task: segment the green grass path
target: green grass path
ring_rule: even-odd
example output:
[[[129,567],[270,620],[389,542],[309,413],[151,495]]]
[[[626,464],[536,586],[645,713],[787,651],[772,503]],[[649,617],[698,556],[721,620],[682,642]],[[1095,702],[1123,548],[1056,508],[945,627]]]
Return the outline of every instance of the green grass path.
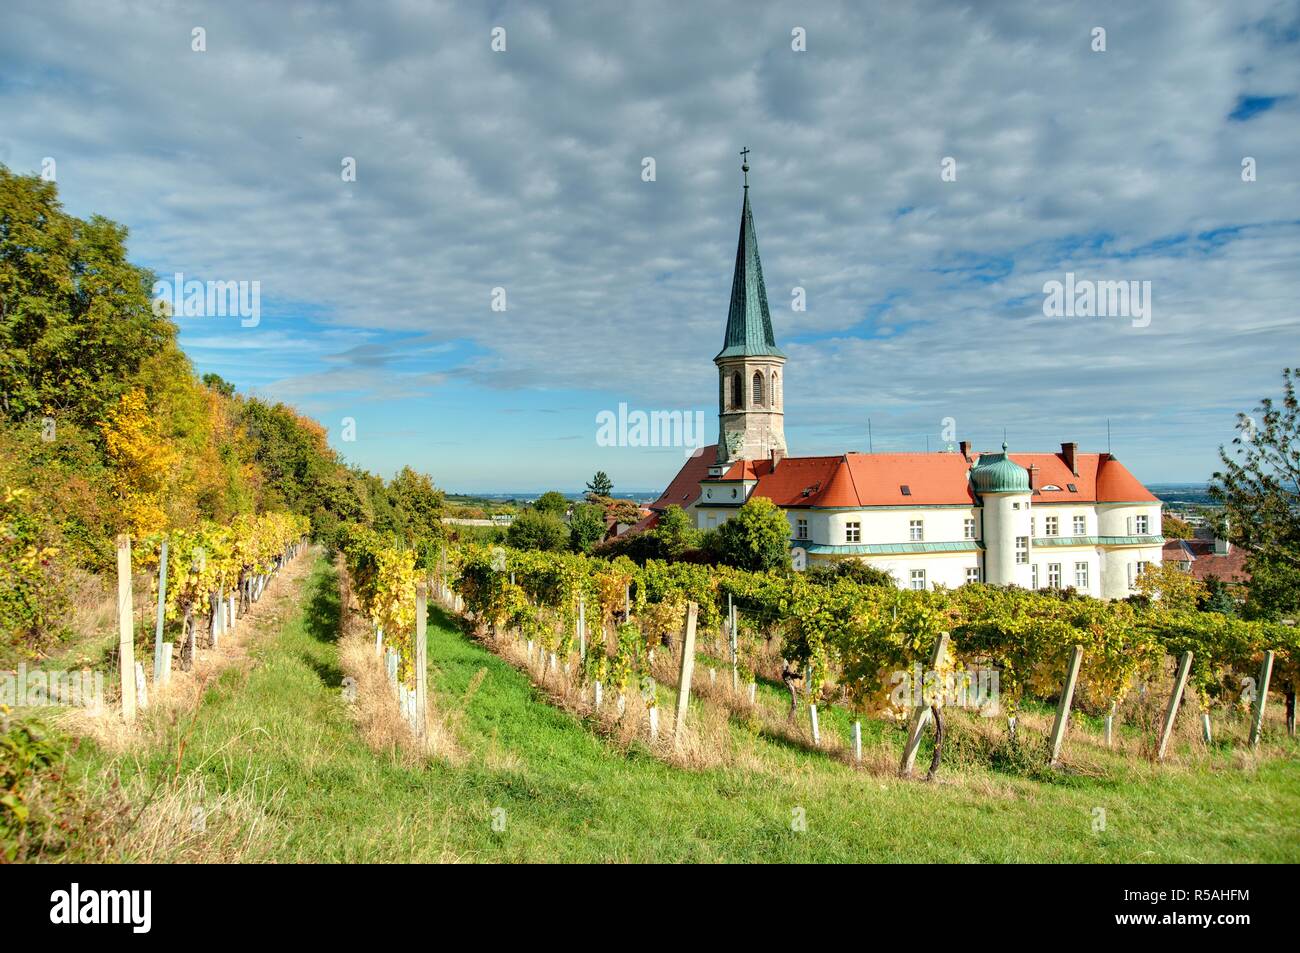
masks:
[[[964,768],[954,783],[933,785],[880,778],[767,739],[736,735],[753,746],[761,769],[693,772],[672,768],[643,753],[619,751],[540,699],[526,677],[460,633],[452,619],[433,609],[429,629],[430,689],[442,710],[464,706],[458,725],[465,763],[410,768],[363,745],[341,697],[337,646],[339,603],[336,571],[321,558],[306,583],[302,604],[278,634],[265,634],[252,652],[256,665],[248,675],[229,672],[209,690],[184,755],[183,770],[202,772],[211,791],[254,785],[283,794],[270,807],[280,833],[266,854],[277,861],[1166,861],[1295,861],[1300,858],[1300,764],[1273,761],[1253,776],[1225,766],[1222,771],[1045,783]],[[169,776],[183,725],[173,726],[169,749],[122,762],[122,771]],[[89,772],[105,767],[108,754],[79,754]],[[1093,833],[1095,807],[1106,811],[1106,831]],[[805,811],[807,831],[791,830],[795,808]],[[493,810],[504,809],[505,831],[492,830]],[[485,676],[466,703],[465,693],[481,669]]]

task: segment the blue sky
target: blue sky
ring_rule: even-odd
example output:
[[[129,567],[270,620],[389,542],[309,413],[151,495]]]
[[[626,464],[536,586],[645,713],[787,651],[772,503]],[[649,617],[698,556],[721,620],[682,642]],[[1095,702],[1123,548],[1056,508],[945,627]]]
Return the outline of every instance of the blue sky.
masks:
[[[739,20],[723,5],[292,3],[260,5],[49,1],[7,3],[0,52],[0,163],[33,172],[50,156],[69,211],[104,214],[130,226],[132,258],[164,275],[261,282],[262,320],[252,328],[233,318],[181,318],[181,342],[200,372],[215,371],[248,392],[288,402],[321,420],[346,458],[386,475],[408,462],[451,490],[578,488],[599,467],[625,491],[660,488],[681,465],[681,450],[598,447],[596,415],[606,409],[701,410],[715,427],[715,367],[726,317],[740,203],[739,148],[750,147],[752,198],[775,332],[789,359],[785,379],[788,443],[796,455],[866,450],[869,419],[876,451],[938,448],[945,417],[978,446],[1047,451],[1066,439],[1104,450],[1109,418],[1114,452],[1148,482],[1206,479],[1238,413],[1277,391],[1281,366],[1300,363],[1300,3],[911,4],[864,10],[857,4],[752,3]],[[1091,280],[1151,281],[1152,319],[1045,317],[1042,286],[1069,273]],[[342,181],[342,157],[356,158],[357,181]],[[956,158],[956,181],[940,180],[942,158]],[[506,51],[491,51],[493,28],[506,29]],[[807,311],[791,310],[793,288],[806,290]],[[506,288],[507,311],[490,308],[495,287]],[[1242,158],[1255,160],[1256,181],[1242,181]],[[642,181],[643,158],[655,158],[656,180]],[[1106,29],[1106,51],[1092,50],[1094,28]],[[192,50],[193,29],[206,30],[206,51]],[[340,439],[347,418],[356,421],[356,441]],[[796,27],[806,34],[806,50],[791,49]]]

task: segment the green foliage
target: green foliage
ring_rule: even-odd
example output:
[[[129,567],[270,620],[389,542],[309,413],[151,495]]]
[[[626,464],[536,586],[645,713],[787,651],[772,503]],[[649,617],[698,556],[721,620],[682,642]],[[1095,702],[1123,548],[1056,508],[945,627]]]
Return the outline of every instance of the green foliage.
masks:
[[[782,510],[768,498],[752,496],[732,518],[727,520],[718,530],[720,547],[726,564],[740,568],[759,571],[785,567],[789,562],[789,523]]]
[[[894,587],[898,584],[889,572],[870,565],[858,559],[844,558],[825,563],[820,563],[810,566],[806,573],[807,578],[812,582],[821,585],[833,585],[836,580],[846,579],[863,586],[881,586]]]
[[[652,532],[659,545],[662,559],[679,559],[686,551],[699,547],[699,533],[694,527],[690,518],[680,506],[672,504],[661,514],[658,524]]]
[[[569,549],[570,529],[559,517],[531,509],[518,515],[507,531],[507,541],[510,546],[520,549],[558,552]]]
[[[1251,552],[1252,589],[1260,588],[1259,598],[1248,598],[1248,612],[1257,617],[1293,617],[1300,612],[1300,588],[1294,582],[1300,578],[1300,399],[1295,391],[1300,369],[1283,368],[1283,393],[1280,402],[1265,397],[1252,415],[1238,414],[1240,432],[1231,442],[1232,451],[1219,447],[1223,469],[1214,474],[1209,496],[1223,505],[1228,539]]]
[[[567,514],[569,504],[567,499],[557,491],[547,491],[538,498],[533,505],[533,509],[539,512],[553,515],[562,518]]]
[[[613,485],[608,475],[602,470],[596,472],[591,481],[587,483],[586,488],[589,494],[599,497],[610,497],[613,492]]]
[[[0,412],[14,420],[44,414],[82,425],[93,425],[128,388],[146,359],[174,342],[175,327],[166,317],[153,314],[150,298],[154,276],[126,261],[126,228],[96,215],[87,221],[68,215],[59,203],[56,185],[37,176],[16,176],[0,165]]]
[[[606,525],[603,510],[599,505],[588,503],[580,503],[575,506],[569,523],[570,537],[570,548],[575,552],[590,553],[593,547],[603,539],[606,531]]]
[[[1162,534],[1165,539],[1192,539],[1194,534],[1193,526],[1185,521],[1169,513],[1164,513],[1162,517]]]

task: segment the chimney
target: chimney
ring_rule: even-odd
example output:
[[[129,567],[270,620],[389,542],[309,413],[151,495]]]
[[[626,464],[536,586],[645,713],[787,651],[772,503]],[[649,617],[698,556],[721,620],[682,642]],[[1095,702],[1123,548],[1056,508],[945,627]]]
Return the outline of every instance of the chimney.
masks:
[[[1214,540],[1214,554],[1217,556],[1226,556],[1230,554],[1231,549],[1231,545],[1228,539],[1221,537],[1216,532]],[[1228,536],[1229,530],[1228,524],[1225,518],[1224,529],[1224,537]]]
[[[771,448],[771,455],[772,468],[773,473],[781,460],[785,458],[787,452],[783,449],[777,448]]]
[[[1078,444],[1075,442],[1061,443],[1061,454],[1066,465],[1074,476],[1079,476],[1079,472],[1076,458],[1078,450]]]
[[[959,450],[965,460],[969,463],[970,459],[971,442],[967,440],[964,440],[959,443]]]

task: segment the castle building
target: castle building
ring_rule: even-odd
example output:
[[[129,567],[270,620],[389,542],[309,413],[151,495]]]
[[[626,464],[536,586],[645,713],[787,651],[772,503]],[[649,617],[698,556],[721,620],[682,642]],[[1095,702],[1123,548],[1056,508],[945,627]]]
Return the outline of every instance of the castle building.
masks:
[[[682,506],[699,528],[716,528],[753,496],[770,498],[789,520],[792,552],[810,563],[853,557],[890,573],[900,587],[919,589],[984,582],[1034,588],[1070,588],[1108,600],[1128,596],[1142,568],[1162,561],[1161,504],[1111,453],[1081,453],[1076,443],[1062,443],[1059,452],[1036,453],[976,452],[964,441],[958,450],[929,453],[853,453],[813,457],[788,456],[784,430],[785,356],[777,346],[766,295],[748,191],[748,164],[729,311],[722,351],[717,354],[719,441],[690,459],[651,508],[653,515],[636,528],[649,528],[670,505]]]

